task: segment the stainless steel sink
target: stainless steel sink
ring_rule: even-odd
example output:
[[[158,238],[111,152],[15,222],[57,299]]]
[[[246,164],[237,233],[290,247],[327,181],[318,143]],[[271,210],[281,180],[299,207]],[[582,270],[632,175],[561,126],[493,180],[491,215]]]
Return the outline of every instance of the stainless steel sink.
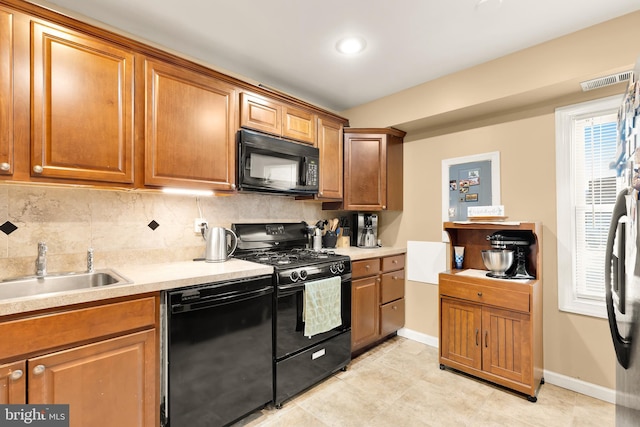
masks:
[[[111,269],[104,269],[89,273],[88,272],[78,273],[65,273],[53,274],[42,277],[33,276],[10,279],[6,279],[0,282],[0,300],[5,299],[54,293],[112,285],[128,284],[133,282]]]

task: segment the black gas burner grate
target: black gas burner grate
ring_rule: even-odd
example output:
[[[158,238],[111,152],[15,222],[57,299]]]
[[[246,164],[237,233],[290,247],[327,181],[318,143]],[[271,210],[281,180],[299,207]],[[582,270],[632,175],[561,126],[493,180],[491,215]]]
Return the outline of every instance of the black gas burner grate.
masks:
[[[314,261],[325,260],[339,256],[333,251],[315,251],[304,248],[295,248],[290,250],[278,251],[269,250],[261,251],[252,251],[236,253],[236,257],[247,261],[276,266],[283,266],[297,264]]]

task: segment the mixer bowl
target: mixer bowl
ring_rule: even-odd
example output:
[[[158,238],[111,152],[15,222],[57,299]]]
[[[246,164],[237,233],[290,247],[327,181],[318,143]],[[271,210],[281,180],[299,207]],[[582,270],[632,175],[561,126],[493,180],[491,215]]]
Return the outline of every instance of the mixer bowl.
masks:
[[[514,250],[492,249],[490,250],[482,250],[482,258],[486,268],[492,273],[491,276],[498,277],[505,276],[505,272],[511,267],[514,257]]]

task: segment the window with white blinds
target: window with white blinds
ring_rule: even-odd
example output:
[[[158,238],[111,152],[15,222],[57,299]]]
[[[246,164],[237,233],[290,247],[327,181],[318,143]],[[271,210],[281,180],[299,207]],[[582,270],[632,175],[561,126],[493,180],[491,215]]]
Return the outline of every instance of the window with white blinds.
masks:
[[[558,230],[558,283],[559,305],[560,310],[602,317],[606,317],[604,278],[605,249],[609,225],[616,197],[621,185],[611,164],[615,158],[616,144],[617,113],[621,102],[621,95],[562,108],[556,109],[556,155]]]

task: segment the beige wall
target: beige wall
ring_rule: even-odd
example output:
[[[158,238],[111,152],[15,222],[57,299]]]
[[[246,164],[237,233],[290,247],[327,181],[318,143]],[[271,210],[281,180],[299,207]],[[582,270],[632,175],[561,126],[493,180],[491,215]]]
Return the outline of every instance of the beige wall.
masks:
[[[634,13],[600,25],[411,89],[342,113],[349,118],[353,127],[375,127],[394,126],[407,131],[404,149],[404,212],[386,212],[381,215],[381,237],[386,244],[406,245],[407,241],[440,241],[442,226],[441,189],[441,167],[443,159],[499,151],[501,166],[501,199],[509,219],[539,221],[543,224],[544,361],[546,370],[608,388],[615,388],[615,358],[606,320],[559,312],[557,295],[555,141],[554,109],[560,106],[623,92],[623,84],[582,94],[578,84],[583,78],[592,78],[631,68],[640,52],[640,45],[620,45],[619,40],[640,40],[640,13]],[[407,303],[406,328],[438,337],[437,285],[408,281],[406,287]],[[600,46],[607,54],[594,56],[592,48]]]

